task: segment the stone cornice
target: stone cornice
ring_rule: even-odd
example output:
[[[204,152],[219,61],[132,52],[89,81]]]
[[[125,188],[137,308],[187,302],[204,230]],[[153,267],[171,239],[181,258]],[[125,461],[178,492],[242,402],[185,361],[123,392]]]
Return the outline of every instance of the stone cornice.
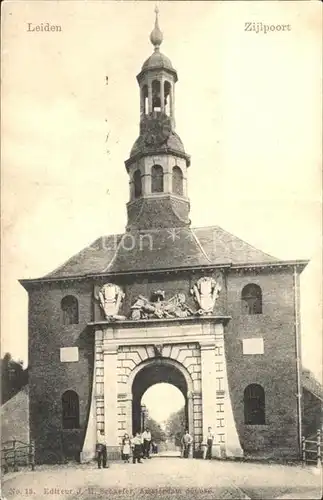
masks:
[[[45,277],[33,279],[22,279],[18,282],[27,290],[34,285],[45,283],[80,281],[96,278],[111,278],[119,276],[153,275],[164,274],[164,275],[176,273],[189,272],[193,274],[196,272],[205,271],[211,272],[214,270],[228,270],[237,271],[264,270],[290,268],[296,268],[297,272],[301,273],[310,260],[295,260],[293,261],[278,261],[254,263],[245,263],[237,264],[227,263],[189,267],[187,266],[172,268],[161,268],[146,270],[139,270],[122,272],[98,273],[90,273],[82,275],[78,275],[61,277]]]
[[[107,321],[103,321],[91,322],[86,325],[91,328],[112,329],[116,329],[137,328],[145,326],[158,326],[179,325],[196,323],[200,324],[201,322],[216,323],[216,324],[220,323],[226,325],[231,318],[231,316],[201,315],[194,316],[190,316],[185,318],[181,318],[141,319],[137,320]]]
[[[174,194],[175,193],[168,193],[162,192],[164,193],[150,193],[130,201],[126,203],[126,206],[129,207],[137,204],[141,201],[145,199],[148,200],[158,200],[166,198],[167,199],[172,199],[187,202],[185,203],[190,203],[190,199],[188,197]],[[148,232],[152,230],[140,230],[142,231],[146,231]]]
[[[147,72],[152,73],[158,71],[164,71],[165,73],[169,73],[173,75],[175,84],[178,80],[177,71],[173,68],[169,68],[162,65],[157,65],[153,67],[151,67],[143,68],[137,76],[136,78],[137,78],[138,83],[140,83],[143,77]]]
[[[139,152],[129,158],[125,161],[125,165],[128,173],[129,169],[129,166],[141,158],[146,156],[159,155],[172,155],[177,156],[186,160],[187,166],[188,168],[190,165],[190,155],[189,155],[184,152],[180,151],[170,148],[160,148],[159,150],[157,146],[155,149],[147,150]]]

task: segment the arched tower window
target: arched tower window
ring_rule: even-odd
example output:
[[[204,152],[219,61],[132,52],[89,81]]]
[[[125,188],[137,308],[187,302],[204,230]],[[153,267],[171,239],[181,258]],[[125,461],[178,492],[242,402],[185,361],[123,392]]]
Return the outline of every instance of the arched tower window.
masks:
[[[262,293],[261,289],[258,285],[254,284],[247,284],[243,289],[241,294],[242,306],[243,312],[250,315],[257,314],[262,314]]]
[[[181,169],[177,166],[174,166],[172,172],[172,192],[175,194],[179,195],[183,195],[183,174]]]
[[[165,81],[164,84],[164,98],[165,108],[165,112],[169,117],[171,113],[170,100],[171,84],[167,81]]]
[[[154,165],[151,170],[151,192],[154,193],[159,192],[163,192],[164,188],[163,184],[163,168],[159,165]]]
[[[147,115],[148,115],[149,111],[148,104],[148,86],[146,85],[144,85],[142,89],[142,109],[144,114]]]
[[[75,429],[79,428],[79,400],[78,396],[76,392],[71,390],[67,390],[69,391],[64,392],[62,396],[62,421],[63,429]]]
[[[61,302],[62,320],[63,324],[65,325],[78,324],[79,322],[79,312],[78,301],[75,296],[69,295],[63,298]]]
[[[152,83],[152,107],[153,111],[161,112],[161,85],[160,81],[156,80],[155,79]]]
[[[133,176],[134,186],[134,197],[137,198],[141,196],[142,194],[142,184],[141,173],[139,169],[135,171]]]
[[[265,394],[264,390],[262,386],[257,384],[250,384],[245,388],[244,393],[244,416],[245,424],[252,425],[265,425]]]

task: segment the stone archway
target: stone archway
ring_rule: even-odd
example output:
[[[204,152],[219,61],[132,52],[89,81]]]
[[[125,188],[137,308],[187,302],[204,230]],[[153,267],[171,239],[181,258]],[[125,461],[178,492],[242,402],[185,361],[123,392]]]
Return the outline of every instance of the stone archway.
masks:
[[[129,391],[132,395],[131,421],[133,433],[140,431],[141,423],[141,399],[146,390],[150,387],[158,383],[168,383],[178,388],[184,396],[185,402],[186,425],[194,440],[194,423],[193,402],[192,395],[193,383],[190,375],[184,366],[180,363],[168,358],[155,358],[139,364],[131,373],[128,381]]]

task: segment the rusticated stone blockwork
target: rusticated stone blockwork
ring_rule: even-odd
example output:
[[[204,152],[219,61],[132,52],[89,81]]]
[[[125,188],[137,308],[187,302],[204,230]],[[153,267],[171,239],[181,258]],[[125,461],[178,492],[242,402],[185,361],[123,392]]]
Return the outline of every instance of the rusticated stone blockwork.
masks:
[[[123,400],[123,396],[129,389],[128,385],[129,378],[134,370],[147,362],[147,361],[157,359],[153,345],[146,345],[144,346],[120,346],[118,352],[118,368],[117,373],[118,387],[118,391],[121,396],[118,403],[118,428],[120,441],[124,432],[132,433],[132,412],[129,403],[125,405]],[[199,346],[195,342],[188,344],[177,344],[179,345],[164,344],[159,353],[162,359],[175,361],[185,367],[192,380],[192,385],[194,393],[200,394],[201,390],[201,360]],[[194,438],[196,443],[200,443],[202,438],[202,406],[194,404],[193,408],[194,428]],[[187,399],[187,393],[183,396]]]
[[[96,353],[94,385],[95,397],[91,404],[96,406],[96,422],[91,424],[97,430],[102,428],[102,421],[107,434],[108,448],[112,450],[114,455],[124,433],[132,434],[141,429],[141,399],[146,390],[155,383],[166,382],[173,384],[181,391],[185,399],[186,423],[195,443],[191,452],[198,453],[206,437],[208,426],[212,427],[216,436],[217,446],[221,445],[226,455],[240,456],[242,452],[236,430],[230,400],[227,377],[222,318],[211,318],[167,321],[160,320],[154,321],[149,325],[145,322],[139,327],[136,322],[106,324],[102,330],[97,330],[95,336],[95,349]],[[82,455],[89,457],[92,444],[90,439],[91,427],[89,422],[89,429],[86,437]],[[102,395],[102,379],[103,383],[103,398]]]

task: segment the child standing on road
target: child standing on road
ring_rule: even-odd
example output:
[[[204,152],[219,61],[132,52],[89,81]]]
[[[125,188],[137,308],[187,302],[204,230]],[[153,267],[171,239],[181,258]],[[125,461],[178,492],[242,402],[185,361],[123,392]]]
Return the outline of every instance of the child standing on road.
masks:
[[[124,461],[124,463],[129,463],[130,452],[131,448],[131,443],[129,435],[126,432],[122,440],[122,457]]]

